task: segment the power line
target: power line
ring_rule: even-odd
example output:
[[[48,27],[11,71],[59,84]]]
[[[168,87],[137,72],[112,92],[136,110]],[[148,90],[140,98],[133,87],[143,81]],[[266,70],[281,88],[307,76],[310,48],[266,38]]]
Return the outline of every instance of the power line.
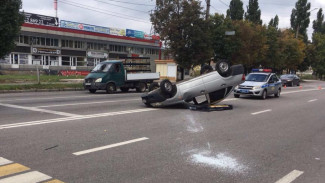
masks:
[[[134,21],[146,23],[151,24],[151,22],[144,20],[140,19],[136,19],[128,17],[118,16],[120,15],[112,14],[108,13],[105,11],[104,10],[100,11],[96,8],[97,9],[91,9],[95,7],[91,7],[87,6],[77,3],[73,4],[71,3],[59,0],[59,2],[72,6],[81,8],[93,11],[95,12],[104,14],[120,18]]]
[[[156,5],[145,4],[137,3],[127,2],[115,0],[107,0],[110,1],[122,3],[135,5],[148,6],[154,6]],[[107,3],[102,1],[97,0],[93,0],[98,2]]]
[[[129,10],[141,12],[148,13],[148,12],[135,9],[130,8],[128,7],[117,5],[103,1],[97,0],[93,0],[99,2],[106,4],[107,4],[118,7],[128,9]]]

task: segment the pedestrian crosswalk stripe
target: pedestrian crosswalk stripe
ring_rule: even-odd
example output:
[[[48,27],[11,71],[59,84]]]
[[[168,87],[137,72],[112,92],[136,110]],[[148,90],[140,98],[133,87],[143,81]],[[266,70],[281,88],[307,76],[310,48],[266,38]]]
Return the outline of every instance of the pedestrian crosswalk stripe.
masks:
[[[40,172],[36,171],[32,171],[27,173],[21,174],[15,176],[7,177],[9,178],[0,179],[0,183],[34,183],[43,181],[53,178],[49,176]]]
[[[27,167],[17,163],[13,163],[15,164],[11,164],[3,166],[0,167],[0,177],[13,174],[29,170],[30,168]]]
[[[13,162],[4,158],[0,157],[0,166],[12,163]]]
[[[59,180],[55,179],[50,181],[44,182],[45,183],[65,183]]]

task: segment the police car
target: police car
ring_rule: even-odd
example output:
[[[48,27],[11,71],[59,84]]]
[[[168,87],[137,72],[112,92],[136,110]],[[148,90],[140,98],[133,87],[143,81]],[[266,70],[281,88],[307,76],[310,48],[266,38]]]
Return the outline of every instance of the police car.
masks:
[[[271,69],[252,69],[252,73],[246,76],[245,82],[235,87],[234,92],[234,97],[239,99],[240,95],[247,96],[254,96],[259,97],[265,100],[267,96],[274,95],[275,97],[279,97],[281,92],[281,88],[282,86],[281,81],[274,72],[273,74]]]

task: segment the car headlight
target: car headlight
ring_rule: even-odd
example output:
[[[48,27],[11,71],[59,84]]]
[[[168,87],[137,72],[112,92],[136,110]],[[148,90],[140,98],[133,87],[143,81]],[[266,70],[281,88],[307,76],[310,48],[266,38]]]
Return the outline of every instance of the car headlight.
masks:
[[[237,89],[239,88],[239,85],[238,85],[234,88]]]
[[[291,80],[286,80],[289,82],[293,81],[290,79]]]
[[[261,86],[254,86],[252,89],[254,90],[261,89]]]
[[[99,78],[94,81],[97,83],[98,83],[102,82],[102,78]]]

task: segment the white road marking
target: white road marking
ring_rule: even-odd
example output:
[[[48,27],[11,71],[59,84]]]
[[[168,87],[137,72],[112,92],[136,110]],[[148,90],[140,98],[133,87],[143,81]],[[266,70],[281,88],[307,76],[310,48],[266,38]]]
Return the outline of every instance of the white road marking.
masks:
[[[266,109],[268,110],[259,111],[259,112],[252,113],[250,114],[255,115],[263,113],[273,111],[270,109]]]
[[[276,182],[274,183],[290,183],[292,182],[302,174],[304,173],[304,172],[296,170],[294,170],[288,174]]]
[[[27,110],[39,112],[49,113],[58,115],[67,116],[79,116],[79,115],[68,113],[56,111],[49,110],[43,109],[39,109],[35,107],[27,107],[21,106],[10,104],[8,104],[0,103],[1,106],[9,107],[14,108]]]
[[[88,94],[90,95],[75,96],[71,95],[73,96],[59,97],[44,97],[32,98],[28,96],[27,97],[29,98],[16,99],[12,99],[0,100],[0,102],[4,102],[17,101],[23,101],[34,100],[32,101],[39,100],[45,100],[60,99],[64,99],[69,98],[67,99],[76,98],[85,98],[89,97],[88,98],[98,97],[102,97],[105,95],[94,95]],[[116,94],[109,94],[109,96],[115,95],[119,95],[120,96],[128,94],[129,93],[122,94],[124,93],[120,93]]]
[[[26,173],[13,176],[2,179],[0,179],[0,183],[34,183],[43,181],[53,178],[49,176],[40,172],[36,171]]]
[[[118,115],[127,114],[137,113],[157,110],[159,109],[150,108],[146,108],[144,109],[139,109],[123,111],[114,112],[95,114],[89,115],[85,115],[75,116],[64,118],[60,118],[44,120],[32,121],[28,122],[16,123],[10,124],[0,125],[0,130],[3,129],[15,128],[20,127],[38,125],[45,124],[62,122],[78,120],[93,118],[100,117],[114,116]]]
[[[89,105],[94,104],[109,103],[123,102],[134,101],[141,101],[141,99],[139,98],[135,99],[121,100],[107,101],[93,102],[77,103],[61,104],[56,105],[40,106],[36,106],[39,108],[57,107],[66,106],[81,105]]]
[[[223,100],[224,101],[235,101],[239,99],[236,98],[232,98]]]
[[[309,102],[313,102],[319,100],[317,99],[313,99],[311,100],[307,101]]]
[[[13,162],[4,158],[0,157],[0,166],[12,163]]]
[[[90,153],[103,150],[111,148],[120,146],[128,144],[137,142],[147,140],[150,138],[144,137],[140,138],[131,140],[118,143],[105,146],[95,148],[86,150],[73,153],[73,154],[78,156],[81,155]]]
[[[320,89],[307,89],[305,90],[301,90],[286,92],[281,92],[282,96],[284,94],[296,93],[303,92],[313,91],[317,91]]]

